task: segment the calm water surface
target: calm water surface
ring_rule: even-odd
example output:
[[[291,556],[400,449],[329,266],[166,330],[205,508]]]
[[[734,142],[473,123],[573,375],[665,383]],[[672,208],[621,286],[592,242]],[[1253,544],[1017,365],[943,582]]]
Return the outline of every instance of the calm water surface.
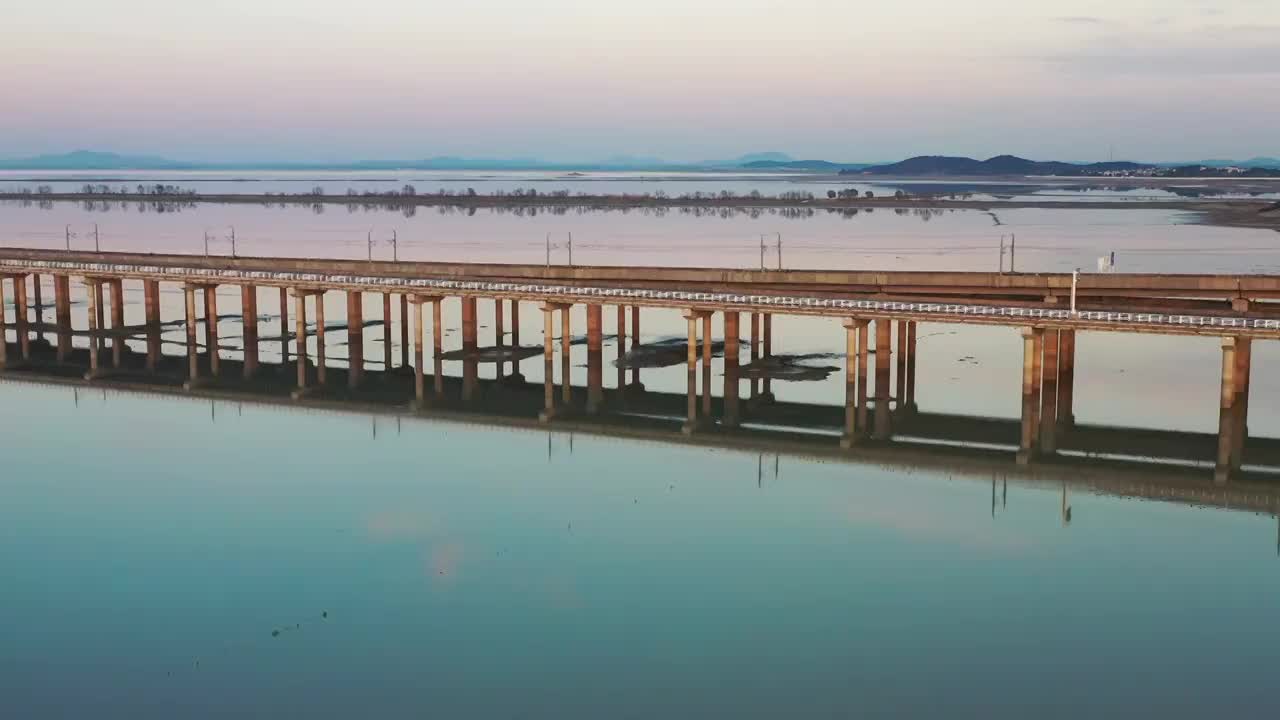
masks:
[[[1072,518],[1064,523],[1062,488],[1013,484],[993,510],[991,480],[786,458],[772,457],[607,439],[362,416],[2,383],[5,472],[0,473],[0,713],[7,717],[763,717],[1274,717],[1274,667],[1280,659],[1280,562],[1273,516],[1067,493]]]

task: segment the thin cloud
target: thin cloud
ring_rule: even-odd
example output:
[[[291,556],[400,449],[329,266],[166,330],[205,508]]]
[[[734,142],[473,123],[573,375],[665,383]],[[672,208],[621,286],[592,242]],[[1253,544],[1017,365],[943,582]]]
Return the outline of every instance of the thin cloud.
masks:
[[[1079,24],[1100,25],[1108,23],[1102,18],[1091,16],[1059,16],[1051,19],[1055,22],[1070,24]]]

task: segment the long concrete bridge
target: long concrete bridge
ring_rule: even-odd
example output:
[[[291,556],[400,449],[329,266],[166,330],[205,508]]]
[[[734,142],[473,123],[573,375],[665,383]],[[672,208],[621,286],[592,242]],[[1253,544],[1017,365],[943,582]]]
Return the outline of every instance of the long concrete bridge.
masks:
[[[134,332],[123,324],[123,282],[141,282],[145,296],[146,371],[156,372],[161,360],[160,282],[184,287],[188,388],[221,376],[217,329],[216,287],[240,286],[245,333],[241,372],[250,381],[259,373],[259,289],[279,289],[281,326],[288,327],[289,305],[294,305],[297,397],[326,385],[324,293],[346,293],[350,357],[347,387],[360,389],[364,374],[364,297],[371,292],[383,298],[385,367],[392,367],[393,297],[398,296],[403,365],[414,368],[414,403],[425,408],[443,393],[441,351],[443,298],[460,297],[463,352],[477,352],[477,302],[493,300],[500,346],[504,341],[504,307],[510,308],[512,346],[519,347],[519,302],[534,301],[544,310],[544,395],[540,419],[549,423],[573,406],[569,380],[570,307],[581,304],[587,311],[588,387],[582,410],[591,415],[604,410],[602,339],[604,305],[616,307],[621,344],[629,309],[632,337],[638,336],[641,307],[682,309],[688,325],[686,433],[739,426],[742,416],[739,399],[741,313],[749,314],[751,360],[771,357],[773,315],[816,315],[842,319],[847,332],[843,446],[892,440],[895,420],[915,412],[915,341],[917,322],[999,325],[1023,329],[1022,413],[1016,459],[1022,464],[1053,456],[1073,423],[1075,336],[1081,331],[1220,336],[1223,353],[1215,479],[1223,483],[1243,466],[1252,341],[1280,337],[1280,276],[977,273],[971,272],[768,271],[650,267],[597,267],[262,258],[0,249],[0,277],[10,282],[17,310],[13,322],[17,363],[30,361],[32,331],[41,334],[42,276],[52,276],[58,363],[71,360],[70,280],[83,280],[89,297],[87,379],[108,372],[100,355],[104,341],[112,343],[111,370],[122,366],[124,340]],[[723,313],[725,373],[724,392],[714,415],[711,389],[712,317]],[[430,305],[434,366],[429,374],[424,363],[425,306]],[[314,315],[317,350],[314,364],[307,354],[309,297]],[[461,392],[464,401],[475,392],[475,363],[467,363]],[[560,332],[561,383],[555,384],[557,312]],[[0,344],[0,366],[14,367],[7,341]],[[289,363],[289,332],[277,340],[285,363]],[[199,325],[205,327],[204,358],[200,354]],[[771,398],[766,378],[760,401]],[[407,358],[412,328],[414,360]],[[874,341],[874,368],[868,367]]]

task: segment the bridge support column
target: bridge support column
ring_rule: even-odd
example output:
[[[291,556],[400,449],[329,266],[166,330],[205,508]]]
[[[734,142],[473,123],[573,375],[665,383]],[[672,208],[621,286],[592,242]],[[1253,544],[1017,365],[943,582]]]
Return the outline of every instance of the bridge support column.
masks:
[[[761,329],[760,314],[753,311],[750,315],[750,361],[752,365],[756,365],[761,356],[760,334]],[[749,398],[754,401],[759,392],[759,367],[756,367],[757,372],[753,373],[750,381]]]
[[[1074,385],[1074,371],[1076,336],[1076,330],[1064,329],[1060,331],[1058,366],[1058,397],[1057,408],[1059,431],[1069,431],[1075,423],[1073,407]]]
[[[1033,409],[1033,444],[1034,452],[1038,454],[1041,449],[1039,430],[1043,411],[1043,360],[1045,340],[1045,332],[1043,327],[1036,337],[1036,348],[1033,354],[1033,391],[1035,398]]]
[[[424,365],[424,351],[425,331],[424,327],[425,315],[422,298],[416,296],[411,299],[414,307],[414,361],[415,409],[422,409],[426,407]]]
[[[112,338],[112,360],[113,368],[118,369],[122,366],[122,358],[125,340],[123,292],[123,285],[122,280],[117,279],[110,281]]]
[[[42,291],[42,276],[38,273],[32,274],[33,286],[34,310],[34,320],[36,327],[36,336],[37,340],[44,340],[43,306]]]
[[[98,375],[100,346],[101,338],[100,339],[102,316],[100,312],[102,299],[99,280],[86,278],[85,281],[88,300],[89,348],[89,372],[85,375],[85,380],[91,380]]]
[[[392,312],[392,294],[388,292],[383,294],[383,317],[384,373],[383,377],[388,378],[393,366],[393,358],[392,325],[393,321]]]
[[[1226,484],[1231,477],[1234,466],[1236,424],[1239,417],[1236,406],[1238,384],[1236,379],[1238,366],[1237,355],[1239,348],[1239,339],[1225,336],[1222,340],[1222,371],[1221,380],[1218,446],[1214,478],[1215,483],[1221,485]]]
[[[740,313],[736,311],[725,311],[723,315],[724,343],[723,427],[736,429],[740,422],[739,408],[740,342]]]
[[[631,330],[630,335],[631,341],[631,350],[636,351],[641,345],[641,326],[640,322],[641,310],[640,306],[636,305],[632,305],[630,310],[631,320]],[[639,365],[638,364],[631,367],[631,390],[634,392],[643,392],[644,388],[641,382]]]
[[[890,389],[892,352],[892,320],[878,317],[875,321],[876,331],[876,344],[875,419],[872,436],[877,440],[888,441],[892,436],[890,404],[891,398]]]
[[[496,364],[496,379],[501,382],[505,375],[507,354],[506,349],[505,324],[505,301],[496,297],[493,302],[494,312],[494,335],[495,339],[494,343],[498,353],[498,360]]]
[[[257,302],[257,287],[250,285],[243,285],[241,289],[242,321],[243,331],[243,375],[246,380],[252,379],[256,376],[259,360],[259,336]],[[153,324],[149,317],[147,325]]]
[[[617,358],[616,364],[618,400],[621,405],[628,390],[626,380],[627,376],[626,367],[627,347],[626,343],[627,333],[626,323],[627,309],[625,305],[618,305],[616,309],[616,336]]]
[[[184,285],[185,307],[185,323],[188,365],[188,374],[187,389],[193,389],[199,381],[199,370],[196,304],[195,295],[197,287],[190,285]],[[95,293],[91,292],[89,313],[90,317],[91,330],[96,331]],[[96,342],[91,338],[91,359],[96,357]]]
[[[767,313],[763,315],[763,351],[762,356],[767,362],[772,356],[772,315]],[[769,403],[773,401],[774,397],[771,391],[771,379],[766,367],[766,372],[762,383],[763,387],[762,398],[764,402]]]
[[[540,415],[540,421],[544,423],[549,422],[556,417],[557,412],[554,379],[555,366],[554,361],[554,335],[555,331],[554,316],[558,306],[550,303],[543,303],[540,309],[543,313],[544,325],[543,338],[544,360],[544,407]]]
[[[437,400],[441,400],[444,395],[443,352],[443,337],[444,331],[442,306],[443,298],[432,298],[433,370],[433,394]]]
[[[468,403],[473,400],[478,378],[478,365],[476,361],[476,354],[478,350],[477,298],[464,296],[460,298],[462,321],[462,342],[464,354],[463,361],[463,381],[461,398],[463,403]]]
[[[683,314],[687,321],[687,418],[682,430],[687,435],[695,432],[698,425],[697,363],[698,359],[698,330],[699,312],[692,310],[686,310]]]
[[[917,412],[916,393],[917,325],[917,321],[909,321],[907,325],[908,337],[906,348],[907,352],[906,367],[906,411],[908,415],[913,415]]]
[[[159,304],[159,282],[154,280],[143,280],[145,321],[147,340],[147,347],[146,370],[151,373],[155,373],[157,369],[161,352],[161,318]],[[246,344],[248,336],[246,333]]]
[[[858,443],[865,434],[867,418],[866,411],[866,391],[867,329],[868,321],[856,318],[846,318],[843,322],[846,332],[845,425],[841,445],[847,449]]]
[[[586,305],[587,328],[588,372],[588,389],[586,410],[588,414],[598,414],[603,403],[603,339],[602,335],[603,307],[597,304]]]
[[[212,376],[217,377],[220,373],[220,360],[218,326],[217,293],[217,285],[204,286],[204,307],[207,351],[209,360],[208,365]]]
[[[702,315],[702,415],[705,424],[713,423],[712,402],[712,319],[713,313],[707,312]]]
[[[281,371],[286,371],[290,359],[289,350],[289,339],[290,333],[289,328],[288,305],[288,292],[286,288],[280,288],[279,293],[281,339]]]
[[[1234,377],[1235,383],[1235,397],[1233,404],[1236,415],[1233,424],[1234,431],[1231,468],[1233,474],[1240,471],[1243,463],[1245,447],[1248,437],[1248,413],[1250,380],[1251,374],[1252,338],[1238,338],[1235,356],[1236,365]]]
[[[308,379],[307,362],[308,358],[306,320],[306,294],[299,289],[294,289],[295,315],[295,330],[297,346],[296,359],[296,389],[294,393],[295,399],[302,396],[307,389]]]
[[[316,365],[317,384],[324,387],[327,383],[327,365],[326,352],[327,346],[325,333],[326,329],[325,308],[325,291],[319,290],[313,293],[315,305],[317,354]],[[299,355],[303,357],[307,354],[305,348],[305,337],[304,342],[299,345]]]
[[[1058,395],[1060,334],[1057,329],[1047,329],[1044,335],[1042,384],[1043,382],[1039,434],[1040,453],[1044,455],[1054,455],[1057,447]]]
[[[358,389],[363,379],[364,361],[364,354],[363,315],[362,305],[363,293],[359,291],[347,291],[347,311],[349,360],[348,383],[349,389],[353,390]]]
[[[571,362],[571,305],[564,305],[560,307],[561,327],[561,385],[562,401],[566,410],[572,407]]]
[[[30,310],[28,300],[26,275],[13,275],[15,314],[15,326],[21,358],[25,362],[30,360],[29,314]]]
[[[55,303],[55,312],[57,328],[57,363],[65,363],[72,349],[72,329],[70,294],[70,277],[65,275],[56,275],[54,279]]]
[[[897,358],[895,376],[896,383],[895,388],[895,408],[898,415],[905,415],[907,407],[907,372],[908,350],[908,321],[897,321],[896,326],[896,338]]]
[[[401,366],[406,368],[410,365],[409,356],[410,351],[409,328],[409,312],[408,308],[409,304],[408,296],[402,293],[400,297],[399,315],[400,325]]]
[[[1023,334],[1024,356],[1022,378],[1022,411],[1020,440],[1017,461],[1019,465],[1028,465],[1035,455],[1037,434],[1037,410],[1040,402],[1039,389],[1036,377],[1040,365],[1038,356],[1042,348],[1043,328],[1025,328]]]
[[[7,344],[7,310],[5,306],[5,289],[4,287],[5,277],[0,274],[0,370],[4,370],[7,366],[7,355],[8,351]],[[60,345],[60,356],[62,351]]]

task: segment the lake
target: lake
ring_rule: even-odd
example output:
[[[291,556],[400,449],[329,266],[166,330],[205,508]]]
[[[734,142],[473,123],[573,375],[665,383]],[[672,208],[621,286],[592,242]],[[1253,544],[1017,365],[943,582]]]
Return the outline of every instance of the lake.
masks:
[[[6,470],[0,477],[0,571],[5,578],[0,635],[0,697],[9,717],[617,717],[1089,717],[1125,715],[1271,717],[1277,644],[1277,519],[1269,515],[1127,499],[978,478],[562,434],[124,394],[0,382]]]

